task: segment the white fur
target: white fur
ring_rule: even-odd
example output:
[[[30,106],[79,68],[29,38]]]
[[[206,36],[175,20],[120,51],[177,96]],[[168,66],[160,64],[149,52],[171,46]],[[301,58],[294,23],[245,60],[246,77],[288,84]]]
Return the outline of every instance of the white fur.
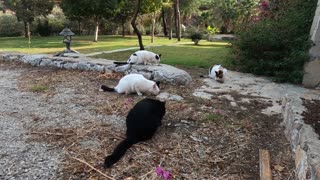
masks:
[[[215,79],[215,80],[220,82],[224,82],[225,78],[227,74],[227,69],[223,67],[220,65],[215,65],[211,68],[209,69],[209,77]],[[223,78],[216,77],[216,73],[214,73],[220,71],[218,70],[222,70],[223,74]],[[211,69],[211,72],[210,70]]]
[[[140,74],[129,74],[120,79],[120,80],[118,84],[114,89],[119,93],[126,93],[124,94],[136,93],[140,96],[144,93],[148,94],[149,93],[155,95],[159,94],[159,89],[155,82],[147,79],[142,75]]]
[[[139,50],[132,54],[127,61],[127,63],[139,64],[143,64],[145,65],[149,63],[152,64],[157,64],[157,66],[160,62],[160,55],[154,53],[150,51],[144,50]]]

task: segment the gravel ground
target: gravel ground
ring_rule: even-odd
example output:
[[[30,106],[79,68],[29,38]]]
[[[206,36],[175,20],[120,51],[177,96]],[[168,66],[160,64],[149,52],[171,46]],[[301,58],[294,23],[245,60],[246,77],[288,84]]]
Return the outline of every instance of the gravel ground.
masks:
[[[160,179],[155,173],[155,167],[160,166],[170,171],[174,179],[257,179],[259,175],[259,160],[258,155],[259,149],[268,149],[271,154],[271,166],[274,179],[293,179],[294,173],[289,144],[283,135],[283,129],[280,125],[281,119],[279,114],[269,115],[260,112],[272,104],[250,95],[241,95],[235,92],[223,93],[216,93],[212,99],[202,99],[192,95],[196,87],[200,87],[204,85],[203,79],[198,78],[204,70],[195,68],[187,70],[194,78],[189,86],[176,86],[169,84],[164,84],[160,86],[163,92],[180,95],[185,99],[181,101],[167,101],[166,105],[167,111],[163,121],[163,125],[153,139],[147,142],[134,145],[126,154],[113,168],[105,170],[101,167],[104,157],[110,153],[123,137],[125,131],[124,124],[125,115],[134,104],[143,98],[135,95],[126,96],[107,92],[98,92],[99,86],[103,83],[111,86],[116,85],[119,79],[115,78],[109,79],[96,72],[69,70],[63,70],[54,68],[34,67],[17,63],[0,62],[0,126],[1,130],[0,139],[0,179],[105,179],[102,175],[77,159],[82,160],[114,179]],[[242,109],[232,105],[226,95],[231,95]],[[240,101],[247,98],[252,98],[252,103]]]
[[[43,142],[30,141],[30,137],[34,134],[44,134],[47,132],[42,132],[32,131],[32,129],[51,128],[49,127],[61,128],[80,127],[85,123],[93,120],[101,121],[110,120],[117,127],[124,127],[123,121],[118,121],[116,116],[109,116],[113,118],[106,116],[97,116],[93,115],[84,107],[78,104],[73,103],[72,99],[87,99],[85,94],[80,95],[75,93],[73,88],[55,87],[55,93],[52,97],[48,98],[38,93],[19,90],[19,83],[22,84],[21,79],[23,75],[32,73],[33,69],[22,65],[20,69],[14,64],[4,64],[0,63],[0,132],[0,160],[0,179],[56,179],[61,176],[58,167],[63,153],[59,150],[55,149],[53,145]],[[83,144],[94,146],[94,142],[87,141],[83,141]]]
[[[37,111],[40,108],[39,99],[35,94],[26,92],[20,92],[17,88],[17,79],[23,70],[7,70],[1,67],[0,74],[0,114],[1,118],[0,125],[1,130],[0,137],[0,159],[1,157],[0,166],[0,179],[36,179],[55,178],[57,167],[57,161],[59,161],[59,153],[50,150],[50,145],[36,142],[30,143],[26,142],[27,135],[26,126],[32,126],[33,122],[33,116]]]

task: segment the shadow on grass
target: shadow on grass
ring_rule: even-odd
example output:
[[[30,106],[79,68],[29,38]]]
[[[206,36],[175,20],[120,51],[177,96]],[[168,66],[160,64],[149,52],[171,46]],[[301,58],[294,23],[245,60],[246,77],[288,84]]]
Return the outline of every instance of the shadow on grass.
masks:
[[[223,43],[218,44],[218,43],[216,44],[197,44],[199,45],[191,44],[181,44],[181,46],[186,46],[195,48],[199,47],[199,48],[203,47],[204,48],[219,47],[229,47],[230,45]]]

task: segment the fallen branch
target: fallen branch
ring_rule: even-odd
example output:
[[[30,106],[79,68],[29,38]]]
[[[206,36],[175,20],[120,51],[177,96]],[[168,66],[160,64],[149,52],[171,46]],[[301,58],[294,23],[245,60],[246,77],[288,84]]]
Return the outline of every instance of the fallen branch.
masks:
[[[69,134],[55,133],[47,132],[29,132],[29,134],[41,134],[50,135],[63,136],[74,135],[70,133]]]
[[[71,157],[71,158],[76,160],[90,167],[90,168],[94,170],[105,177],[111,180],[116,180],[114,179],[111,177],[110,177],[103,173],[99,170],[95,168],[91,165],[84,161],[75,157]]]

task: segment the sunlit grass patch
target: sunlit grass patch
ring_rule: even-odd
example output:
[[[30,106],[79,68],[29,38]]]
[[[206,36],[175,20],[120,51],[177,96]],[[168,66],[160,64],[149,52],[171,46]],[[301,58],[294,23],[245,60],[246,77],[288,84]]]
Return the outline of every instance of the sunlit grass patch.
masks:
[[[48,86],[39,84],[37,84],[33,85],[30,89],[30,91],[35,92],[43,92],[47,90],[48,90]]]

